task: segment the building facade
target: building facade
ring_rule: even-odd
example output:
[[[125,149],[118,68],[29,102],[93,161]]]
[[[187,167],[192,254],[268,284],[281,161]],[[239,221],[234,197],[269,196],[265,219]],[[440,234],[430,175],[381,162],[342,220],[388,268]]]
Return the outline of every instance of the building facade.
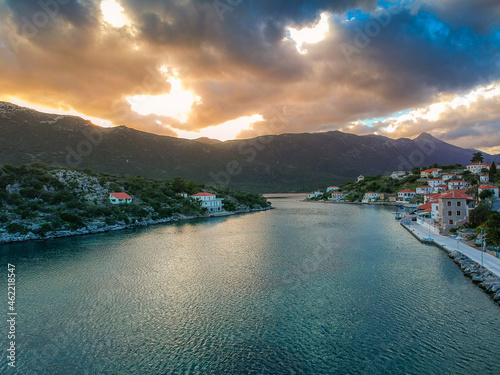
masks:
[[[120,192],[117,193],[113,192],[114,193],[110,193],[109,199],[110,199],[111,204],[127,204],[132,203],[133,200],[131,196],[126,193]]]
[[[209,193],[199,193],[197,194],[191,196],[191,197],[201,202],[201,206],[202,208],[206,208],[209,213],[219,212],[223,211],[223,199],[221,198],[217,198],[216,195]]]

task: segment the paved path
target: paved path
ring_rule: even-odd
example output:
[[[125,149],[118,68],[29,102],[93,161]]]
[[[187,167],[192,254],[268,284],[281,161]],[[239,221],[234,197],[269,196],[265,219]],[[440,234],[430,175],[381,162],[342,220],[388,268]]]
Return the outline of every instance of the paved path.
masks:
[[[481,252],[479,248],[475,248],[465,244],[451,237],[437,234],[431,232],[430,237],[429,236],[429,230],[414,222],[411,221],[409,225],[403,224],[402,225],[415,234],[419,238],[422,240],[429,238],[433,238],[434,242],[449,250],[454,251],[452,250],[458,251],[465,255],[477,263],[481,265]],[[497,258],[487,253],[483,252],[483,266],[496,275],[500,277],[500,259]]]

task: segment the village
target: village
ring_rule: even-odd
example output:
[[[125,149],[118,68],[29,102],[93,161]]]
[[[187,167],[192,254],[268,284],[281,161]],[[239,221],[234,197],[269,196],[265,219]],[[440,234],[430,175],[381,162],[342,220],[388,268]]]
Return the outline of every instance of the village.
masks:
[[[416,221],[420,224],[434,233],[443,235],[456,232],[458,228],[469,226],[472,211],[481,206],[489,208],[491,212],[500,212],[499,186],[500,178],[497,172],[495,163],[485,163],[481,161],[472,163],[463,168],[458,165],[444,167],[424,168],[414,168],[410,171],[396,171],[387,177],[367,177],[360,175],[354,183],[346,184],[342,187],[334,186],[327,187],[325,191],[316,191],[308,195],[308,200],[338,203],[345,203],[391,205],[404,209],[402,214],[413,214],[409,216],[401,216],[401,212],[395,216],[399,219]],[[382,190],[391,190],[391,187],[403,186],[407,187],[392,193],[382,191],[370,190],[370,187],[382,186]]]

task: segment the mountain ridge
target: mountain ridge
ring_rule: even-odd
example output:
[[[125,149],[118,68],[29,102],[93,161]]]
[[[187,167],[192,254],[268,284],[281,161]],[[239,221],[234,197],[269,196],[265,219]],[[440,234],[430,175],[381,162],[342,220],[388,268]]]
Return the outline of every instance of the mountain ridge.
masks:
[[[306,191],[352,180],[360,174],[389,174],[395,170],[431,165],[435,162],[442,164],[468,163],[475,151],[454,146],[425,133],[412,140],[407,138],[395,139],[373,134],[361,136],[337,131],[318,133],[267,135],[249,139],[218,142],[190,140],[149,133],[124,126],[102,128],[76,116],[64,116],[43,113],[7,103],[0,103],[0,163],[20,164],[39,161],[54,165],[94,169],[95,171],[123,175],[142,175],[146,177],[170,179],[177,176],[200,183],[208,183],[251,191],[266,192],[283,192]],[[500,160],[499,156],[485,154],[485,160]]]

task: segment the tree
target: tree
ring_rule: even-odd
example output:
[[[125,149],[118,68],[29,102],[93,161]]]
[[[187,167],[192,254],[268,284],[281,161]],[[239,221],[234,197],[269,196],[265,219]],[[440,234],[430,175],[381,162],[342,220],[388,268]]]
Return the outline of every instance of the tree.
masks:
[[[482,163],[484,159],[483,157],[483,153],[479,151],[475,153],[474,153],[471,160],[472,163]]]
[[[486,235],[487,241],[495,245],[499,245],[500,243],[500,213],[496,212],[493,212],[488,218],[485,224],[486,224]]]
[[[493,196],[495,196],[494,195],[493,191],[486,189],[479,194],[479,197],[482,201],[487,199]]]
[[[489,180],[490,182],[494,182],[496,178],[497,169],[494,161],[493,161],[490,168],[489,173]]]
[[[484,223],[492,212],[488,206],[484,205],[479,205],[479,206],[475,208],[470,212],[469,217],[469,225],[472,227],[476,227]]]
[[[186,184],[184,180],[180,177],[177,176],[173,179],[172,184],[172,188],[175,193],[181,193],[185,192],[186,186]]]

